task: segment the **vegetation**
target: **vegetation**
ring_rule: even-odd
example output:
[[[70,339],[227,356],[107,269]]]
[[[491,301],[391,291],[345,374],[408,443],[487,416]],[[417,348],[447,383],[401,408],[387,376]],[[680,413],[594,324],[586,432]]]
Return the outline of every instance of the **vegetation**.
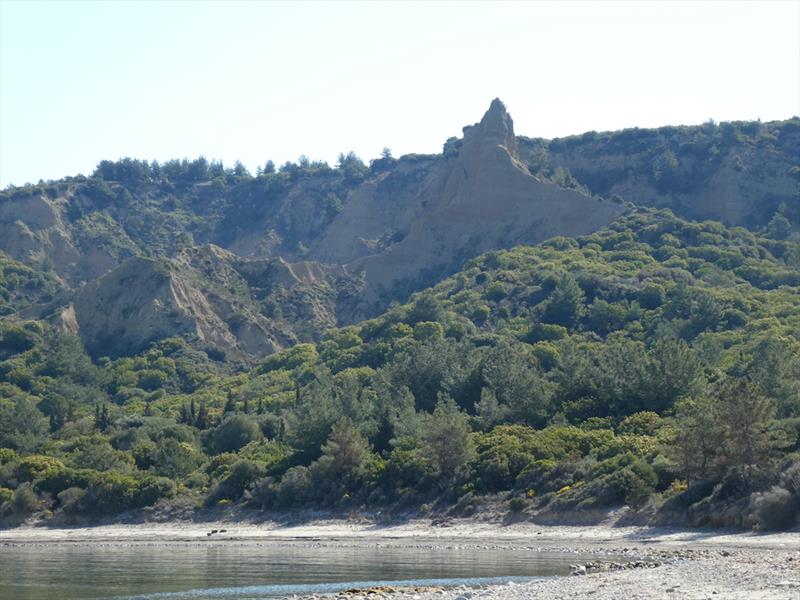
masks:
[[[462,271],[372,320],[328,332],[318,344],[302,344],[270,357],[252,371],[236,372],[177,338],[162,340],[137,356],[91,361],[77,339],[41,323],[7,319],[0,322],[0,501],[3,518],[12,523],[34,512],[63,519],[94,518],[178,500],[200,507],[236,503],[275,511],[303,507],[449,510],[468,515],[486,498],[501,498],[512,511],[580,509],[624,504],[651,509],[664,520],[770,528],[792,526],[799,511],[800,411],[800,245],[789,234],[770,237],[742,229],[682,220],[666,210],[631,212],[608,229],[578,239],[554,238],[540,245],[490,253],[468,262]],[[100,165],[103,177],[140,177],[114,171],[118,166]],[[284,169],[251,179],[261,183],[289,175]],[[349,178],[364,175],[351,161]],[[248,174],[223,172],[218,176],[248,178]]]
[[[593,132],[552,140],[520,138],[520,151],[532,174],[555,182],[562,186],[577,189],[615,201],[630,200],[641,206],[668,207],[688,218],[703,218],[713,213],[706,192],[715,179],[747,181],[757,186],[766,182],[784,181],[783,189],[758,194],[748,202],[745,192],[734,203],[748,204],[746,224],[768,230],[773,238],[800,228],[800,209],[795,182],[800,174],[797,149],[800,144],[800,118],[794,117],[786,120],[762,123],[761,121],[707,122],[699,126],[669,126],[652,129],[634,128],[611,132]]]

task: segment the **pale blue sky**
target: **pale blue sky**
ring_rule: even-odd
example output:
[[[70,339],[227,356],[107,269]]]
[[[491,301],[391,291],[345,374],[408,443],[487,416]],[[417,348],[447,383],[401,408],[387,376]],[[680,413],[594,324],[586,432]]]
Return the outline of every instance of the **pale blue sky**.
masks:
[[[91,172],[98,161],[126,156],[162,160],[203,155],[231,164],[238,158],[252,170],[272,158],[278,164],[304,155],[334,163],[338,152],[353,150],[367,161],[387,145],[396,156],[410,152],[438,152],[447,137],[461,134],[461,127],[478,121],[494,96],[502,97],[514,118],[517,133],[552,138],[586,131],[744,119],[780,120],[800,113],[800,2],[453,3],[103,2],[0,2],[0,186]]]

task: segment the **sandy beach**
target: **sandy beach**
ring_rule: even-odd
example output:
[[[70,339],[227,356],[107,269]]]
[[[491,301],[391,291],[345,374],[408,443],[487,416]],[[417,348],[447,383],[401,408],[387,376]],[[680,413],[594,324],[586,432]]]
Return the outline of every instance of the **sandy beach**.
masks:
[[[640,567],[594,572],[591,563],[586,575],[555,578],[523,584],[498,585],[475,589],[391,591],[353,593],[347,598],[373,598],[466,600],[470,598],[503,599],[595,598],[612,599],[631,598],[800,598],[800,531],[766,534],[731,531],[632,527],[615,527],[612,523],[590,526],[546,526],[525,522],[508,525],[460,520],[435,525],[425,519],[390,525],[351,521],[321,520],[290,526],[269,522],[181,522],[103,525],[91,527],[59,528],[28,526],[0,531],[0,545],[47,546],[53,544],[233,544],[310,543],[328,546],[417,546],[422,547],[523,548],[532,552],[556,550],[595,555],[603,568],[616,556],[641,563]]]

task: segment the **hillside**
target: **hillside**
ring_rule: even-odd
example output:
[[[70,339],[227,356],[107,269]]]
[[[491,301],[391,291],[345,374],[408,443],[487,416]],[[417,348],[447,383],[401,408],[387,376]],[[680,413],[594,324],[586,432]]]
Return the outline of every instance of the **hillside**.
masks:
[[[699,220],[710,219],[751,228],[765,227],[783,204],[796,228],[800,218],[800,203],[798,199],[798,179],[800,175],[800,119],[795,117],[786,121],[768,122],[728,122],[717,124],[712,121],[698,127],[663,127],[656,129],[631,129],[615,132],[589,132],[582,135],[552,140],[519,138],[520,155],[532,173],[566,181],[573,180],[593,194],[608,198],[616,196],[642,206],[669,208],[684,217]]]
[[[161,341],[142,354],[93,364],[77,339],[36,322],[0,324],[0,489],[7,523],[36,511],[66,521],[93,518],[157,504],[162,512],[194,510],[197,506],[241,505],[282,510],[304,507],[470,514],[490,502],[512,512],[542,515],[628,504],[644,521],[767,528],[792,526],[800,513],[800,358],[800,245],[713,222],[689,222],[666,211],[634,210],[595,233],[486,253],[467,262],[462,270],[374,319],[327,332],[318,344],[303,343],[269,357],[255,370],[229,375],[225,366],[176,337]],[[221,259],[231,259],[223,251],[208,250]]]
[[[204,159],[151,163],[129,159],[101,163],[91,177],[79,177],[0,191],[0,251],[47,283],[45,292],[28,293],[23,318],[44,318],[81,337],[95,358],[136,353],[152,342],[179,335],[199,348],[237,360],[253,360],[297,343],[318,340],[326,329],[358,322],[459,270],[465,261],[487,251],[535,243],[554,236],[579,236],[606,226],[622,213],[626,204],[666,207],[692,218],[709,218],[765,230],[771,223],[779,240],[800,227],[797,171],[800,130],[797,119],[773,123],[739,123],[626,131],[547,141],[516,136],[511,118],[501,101],[495,100],[480,122],[465,128],[463,138],[447,140],[442,155],[391,157],[390,152],[366,166],[354,154],[342,155],[336,169],[304,158],[276,169],[270,162],[254,178],[240,164],[231,169]],[[134,282],[136,295],[126,294]]]

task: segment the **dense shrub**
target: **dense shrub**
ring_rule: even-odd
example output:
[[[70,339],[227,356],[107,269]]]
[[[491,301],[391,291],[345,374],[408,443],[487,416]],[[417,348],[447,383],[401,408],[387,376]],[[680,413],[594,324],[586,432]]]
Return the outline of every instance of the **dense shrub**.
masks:
[[[153,504],[180,492],[196,503],[242,502],[273,509],[379,507],[437,510],[455,502],[455,515],[476,511],[484,494],[497,494],[540,511],[640,504],[656,493],[663,494],[663,514],[679,514],[696,523],[787,527],[792,518],[768,522],[775,513],[787,514],[800,485],[796,460],[800,422],[800,299],[795,280],[800,248],[791,236],[781,240],[715,223],[690,223],[664,211],[631,211],[606,229],[581,238],[493,252],[468,261],[463,271],[368,321],[327,332],[319,343],[303,343],[269,357],[256,369],[211,347],[199,349],[196,340],[174,338],[157,343],[135,356],[90,360],[78,339],[41,324],[0,324],[0,487],[9,490],[25,487],[38,496],[35,506],[54,510],[75,519],[115,514]],[[207,209],[245,173],[216,173],[213,187],[185,185],[196,179],[178,162],[152,178],[170,180],[169,202],[180,204],[183,185]],[[259,176],[241,199],[259,223],[274,184],[313,172],[329,177],[310,163]],[[117,180],[104,179],[118,201],[129,208],[139,200]],[[0,256],[0,303],[17,271]],[[315,206],[324,212],[326,194],[348,197],[333,179]],[[276,302],[267,312],[279,323],[288,304]],[[259,270],[248,263],[248,285],[261,286]],[[132,219],[130,235],[151,226]],[[86,197],[70,209],[80,221]],[[202,180],[211,165],[191,167]],[[689,155],[675,150],[681,169]]]
[[[752,509],[757,528],[765,530],[788,529],[796,525],[800,514],[800,497],[781,487],[776,486],[768,491],[755,495],[752,501]]]
[[[234,452],[242,448],[251,442],[260,439],[262,435],[258,424],[252,419],[243,415],[232,415],[224,420],[214,429],[210,431],[207,440],[207,445],[210,451],[215,454],[219,454],[227,452]]]

